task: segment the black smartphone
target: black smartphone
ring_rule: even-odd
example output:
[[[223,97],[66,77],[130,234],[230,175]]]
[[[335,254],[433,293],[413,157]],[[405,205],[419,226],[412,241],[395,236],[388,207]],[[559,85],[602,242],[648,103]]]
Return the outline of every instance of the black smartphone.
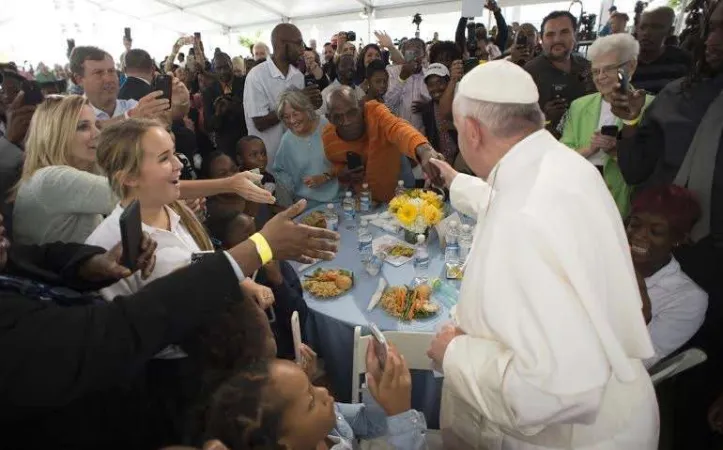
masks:
[[[127,27],[125,28],[124,29],[124,35],[126,39],[131,40],[131,28]]]
[[[627,73],[624,69],[620,68],[622,69],[618,69],[617,78],[618,76],[618,81],[620,85],[620,92],[624,93],[628,91],[629,89],[629,77]]]
[[[566,93],[567,85],[565,84],[553,84],[552,87],[551,98],[554,99],[566,99]]]
[[[347,168],[350,170],[354,170],[363,167],[363,162],[361,157],[358,153],[352,152],[347,152],[346,156],[347,162]]]
[[[600,128],[600,134],[605,135],[603,136],[617,137],[618,133],[618,127],[614,125],[607,125]]]
[[[197,40],[201,40],[201,33],[199,32],[194,32],[194,35]]]
[[[23,101],[24,105],[34,106],[39,104],[43,102],[44,98],[40,85],[36,81],[24,80],[21,85],[21,88],[24,93]]]
[[[463,73],[466,74],[472,70],[479,65],[480,61],[479,58],[468,58],[463,61]]]
[[[211,255],[215,253],[214,251],[199,251],[201,252],[196,252],[191,255],[191,264],[194,264],[199,262],[206,256]]]
[[[318,86],[318,83],[316,79],[313,75],[309,75],[305,76],[305,87],[316,86]]]
[[[168,75],[157,75],[154,79],[152,85],[152,91],[161,91],[164,93],[158,98],[169,99],[169,110],[170,108],[170,103],[172,100],[172,78]]]
[[[134,272],[137,270],[137,261],[141,252],[142,236],[142,227],[140,205],[139,200],[134,200],[131,204],[126,207],[121,215],[119,220],[122,243],[122,264]]]

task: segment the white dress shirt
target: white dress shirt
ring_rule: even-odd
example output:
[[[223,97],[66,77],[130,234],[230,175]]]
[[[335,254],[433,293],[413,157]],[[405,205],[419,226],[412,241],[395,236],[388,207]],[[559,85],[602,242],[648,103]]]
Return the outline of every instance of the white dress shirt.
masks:
[[[478,219],[475,236],[466,267],[455,317],[465,335],[457,337],[448,346],[443,363],[444,375],[441,423],[443,434],[455,437],[454,449],[518,450],[563,449],[588,450],[657,450],[659,423],[655,393],[641,360],[653,356],[653,348],[641,312],[642,304],[620,214],[597,170],[543,129],[525,138],[511,149],[494,168],[487,182],[475,177],[458,174],[450,189],[452,204],[458,211]]]
[[[116,106],[111,117],[104,111],[98,108],[91,104],[95,114],[97,120],[107,120],[118,117],[123,116],[127,112],[135,107],[138,103],[138,101],[131,99],[116,99]]]
[[[248,74],[246,78],[243,99],[245,119],[249,135],[254,135],[259,137],[263,140],[266,147],[268,158],[267,168],[271,168],[285,129],[283,121],[264,131],[259,131],[255,126],[252,118],[265,116],[276,111],[281,94],[290,87],[304,89],[304,75],[293,66],[289,66],[289,70],[286,76],[282,74],[271,58],[254,67]]]
[[[682,270],[676,259],[672,258],[670,262],[653,275],[645,279],[647,289],[651,304],[651,320],[648,325],[655,352],[655,356],[644,361],[646,367],[650,367],[682,346],[696,333],[703,323],[708,303],[708,294],[688,277]]]

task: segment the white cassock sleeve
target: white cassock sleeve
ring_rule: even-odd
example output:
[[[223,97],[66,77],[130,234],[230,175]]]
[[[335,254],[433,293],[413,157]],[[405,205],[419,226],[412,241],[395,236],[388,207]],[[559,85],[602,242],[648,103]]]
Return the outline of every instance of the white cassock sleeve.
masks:
[[[454,339],[447,349],[444,360],[445,386],[452,394],[488,419],[505,429],[528,435],[536,434],[548,425],[567,423],[591,423],[595,421],[605,386],[611,375],[608,362],[600,344],[600,339],[589,321],[586,311],[555,256],[571,249],[555,248],[554,239],[547,238],[551,232],[568,233],[560,221],[541,224],[536,218],[520,212],[511,212],[488,224],[493,237],[481,252],[470,256],[479,259],[467,268],[475,271],[475,282],[466,285],[457,311],[459,326],[468,334]]]
[[[481,209],[485,208],[493,196],[494,196],[490,185],[480,178],[464,174],[458,174],[455,178],[450,186],[450,200],[454,208],[458,211],[470,217],[477,217]]]

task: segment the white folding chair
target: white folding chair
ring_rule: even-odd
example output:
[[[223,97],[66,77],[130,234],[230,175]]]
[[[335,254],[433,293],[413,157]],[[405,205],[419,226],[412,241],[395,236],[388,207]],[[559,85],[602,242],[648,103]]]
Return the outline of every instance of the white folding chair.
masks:
[[[665,380],[673,377],[684,371],[703,363],[707,359],[707,355],[701,350],[697,348],[691,348],[653,367],[654,370],[650,373],[652,382],[656,386]]]
[[[407,332],[388,331],[383,333],[387,340],[395,345],[400,354],[404,356],[410,370],[432,370],[430,366],[430,360],[426,355],[426,351],[429,347],[435,333]],[[352,403],[358,403],[360,394],[359,377],[366,372],[366,352],[368,343],[373,338],[369,335],[361,336],[362,327],[356,326],[354,332],[353,367],[352,387],[351,392]],[[443,448],[440,430],[427,429],[427,448],[431,450]],[[361,450],[374,450],[391,448],[381,437],[380,439],[361,441]]]
[[[430,363],[430,359],[426,356],[426,352],[429,347],[434,334],[432,333],[388,331],[383,333],[387,340],[395,345],[399,353],[405,357],[409,369],[424,370],[431,370]],[[354,332],[353,376],[351,393],[352,403],[359,403],[359,377],[366,372],[366,353],[368,342],[372,339],[371,335],[361,336],[362,326],[356,326]]]

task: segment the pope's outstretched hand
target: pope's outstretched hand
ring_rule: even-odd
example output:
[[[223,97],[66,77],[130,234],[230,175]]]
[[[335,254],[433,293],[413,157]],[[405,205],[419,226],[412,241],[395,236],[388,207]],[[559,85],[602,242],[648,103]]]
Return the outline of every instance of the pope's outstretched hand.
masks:
[[[430,163],[437,167],[440,173],[440,176],[443,182],[445,187],[449,189],[453,181],[459,173],[447,162],[439,159],[431,159]]]

